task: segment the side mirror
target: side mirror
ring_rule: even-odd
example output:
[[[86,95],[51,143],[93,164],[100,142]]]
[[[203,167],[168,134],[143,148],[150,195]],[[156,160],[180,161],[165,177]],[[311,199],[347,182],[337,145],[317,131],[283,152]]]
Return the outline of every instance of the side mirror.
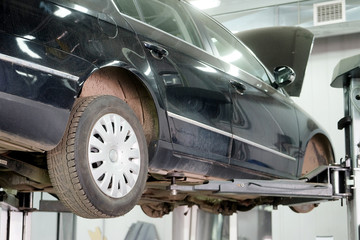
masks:
[[[293,69],[287,66],[278,66],[280,67],[276,67],[273,72],[274,73],[275,81],[277,87],[283,87],[287,86],[293,82],[295,80],[296,76],[296,75]]]

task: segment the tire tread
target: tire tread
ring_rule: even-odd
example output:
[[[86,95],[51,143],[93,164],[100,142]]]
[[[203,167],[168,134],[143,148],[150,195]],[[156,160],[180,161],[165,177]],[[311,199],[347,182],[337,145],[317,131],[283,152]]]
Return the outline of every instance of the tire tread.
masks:
[[[89,218],[104,218],[115,217],[100,212],[89,200],[82,188],[80,182],[75,165],[75,137],[76,129],[79,123],[81,117],[88,105],[99,96],[92,96],[90,97],[80,98],[75,102],[66,131],[65,136],[58,145],[57,147],[48,153],[48,165],[50,178],[53,185],[58,196],[64,205],[71,210],[82,217]],[[66,164],[62,163],[63,159],[63,156],[66,156]]]

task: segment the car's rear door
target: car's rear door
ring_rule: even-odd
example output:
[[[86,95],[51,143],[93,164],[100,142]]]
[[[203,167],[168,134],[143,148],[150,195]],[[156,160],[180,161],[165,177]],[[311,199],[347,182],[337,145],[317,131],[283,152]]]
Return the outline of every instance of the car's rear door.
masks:
[[[232,126],[233,140],[231,156],[231,164],[252,169],[274,175],[281,175],[287,177],[291,177],[296,174],[297,166],[297,156],[299,149],[299,137],[297,120],[292,102],[282,91],[274,89],[270,84],[269,76],[264,68],[248,49],[243,45],[231,34],[221,26],[206,16],[202,16],[201,22],[212,46],[215,55],[219,57],[225,69],[224,77],[228,80],[233,103]]]
[[[228,81],[223,78],[219,60],[203,50],[208,47],[202,42],[190,16],[182,6],[181,1],[167,0],[134,0],[138,12],[140,12],[139,21],[133,18],[126,18],[134,29],[143,45],[150,64],[147,74],[154,76],[158,80],[158,84],[165,100],[173,148],[176,155],[181,159],[212,160],[229,164],[229,149],[231,141],[231,127],[230,123],[231,111],[231,102],[228,89]],[[187,170],[197,167],[190,162],[185,161]],[[162,167],[169,166],[174,163],[163,163]],[[203,170],[191,169],[198,172]]]

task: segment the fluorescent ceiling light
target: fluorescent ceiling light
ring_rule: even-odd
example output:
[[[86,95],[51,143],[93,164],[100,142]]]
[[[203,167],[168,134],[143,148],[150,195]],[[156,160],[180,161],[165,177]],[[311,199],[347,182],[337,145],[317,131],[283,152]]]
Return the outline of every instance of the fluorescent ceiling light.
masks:
[[[191,3],[191,4],[198,8],[202,10],[208,9],[215,8],[219,6],[220,6],[220,0],[194,0],[189,2]]]

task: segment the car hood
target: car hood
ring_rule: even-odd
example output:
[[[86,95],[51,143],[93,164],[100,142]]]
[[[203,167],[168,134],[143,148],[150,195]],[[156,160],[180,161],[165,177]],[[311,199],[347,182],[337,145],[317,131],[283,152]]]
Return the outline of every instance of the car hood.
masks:
[[[300,27],[271,27],[269,28],[262,28],[236,33],[235,36],[239,38],[245,45],[253,51],[258,58],[266,67],[272,73],[275,67],[282,66],[284,65],[293,68],[296,74],[296,79],[291,85],[284,87],[290,96],[300,96],[305,72],[310,53],[313,45],[314,36],[310,31]]]

